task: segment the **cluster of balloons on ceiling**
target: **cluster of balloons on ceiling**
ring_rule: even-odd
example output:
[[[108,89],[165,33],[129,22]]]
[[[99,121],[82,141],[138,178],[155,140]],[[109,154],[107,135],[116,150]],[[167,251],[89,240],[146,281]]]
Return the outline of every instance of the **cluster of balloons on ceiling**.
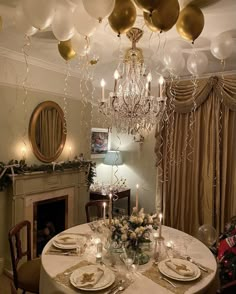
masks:
[[[153,32],[169,31],[175,24],[179,35],[186,40],[194,42],[200,35],[204,27],[204,16],[200,8],[191,4],[184,7],[180,12],[179,0],[73,0],[20,0],[16,8],[15,21],[17,30],[28,36],[34,35],[38,30],[42,31],[51,26],[52,31],[56,38],[59,42],[58,49],[62,57],[67,61],[73,58],[77,55],[85,56],[89,49],[89,39],[94,33],[100,22],[107,17],[110,26],[119,36],[130,30],[134,24],[137,17],[136,6],[142,10],[145,23],[148,28]],[[223,60],[227,58],[231,55],[233,48],[233,41],[231,36],[227,33],[223,33],[213,40],[211,44],[211,52],[218,59]],[[200,51],[195,54],[190,56],[187,62],[187,68],[193,74],[200,74],[204,71],[208,61],[206,55]],[[185,65],[185,59],[177,57],[178,49],[173,49],[166,52],[164,58],[164,62],[167,68],[174,70],[178,70]]]

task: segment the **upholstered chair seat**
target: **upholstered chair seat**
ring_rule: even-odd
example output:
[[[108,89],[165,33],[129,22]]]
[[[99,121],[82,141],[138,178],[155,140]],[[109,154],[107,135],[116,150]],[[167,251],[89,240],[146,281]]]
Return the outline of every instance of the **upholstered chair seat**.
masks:
[[[30,260],[24,263],[19,267],[18,272],[18,287],[22,289],[27,289],[27,291],[34,293],[39,293],[39,283],[40,275],[41,259],[39,258],[35,258],[37,259]]]

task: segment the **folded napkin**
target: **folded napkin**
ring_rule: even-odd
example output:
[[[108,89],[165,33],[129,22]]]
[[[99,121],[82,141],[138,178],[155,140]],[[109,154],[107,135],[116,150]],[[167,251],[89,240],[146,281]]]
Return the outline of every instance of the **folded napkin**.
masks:
[[[179,260],[167,260],[165,263],[167,267],[168,267],[175,272],[180,275],[185,276],[193,276],[195,273],[192,269],[185,264],[183,263]]]
[[[62,236],[58,237],[56,240],[55,238],[55,242],[61,245],[76,245],[76,241],[75,238],[74,238],[70,236]]]
[[[82,287],[84,288],[89,287],[93,287],[97,284],[104,274],[104,271],[100,268],[99,267],[94,270],[88,270],[87,272],[83,273],[76,278],[75,281],[75,282],[78,287]]]

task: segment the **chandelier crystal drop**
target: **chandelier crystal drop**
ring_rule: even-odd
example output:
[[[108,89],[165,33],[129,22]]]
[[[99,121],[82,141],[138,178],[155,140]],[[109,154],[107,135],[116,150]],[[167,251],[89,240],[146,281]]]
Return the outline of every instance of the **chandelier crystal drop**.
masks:
[[[105,82],[102,78],[101,84],[102,90],[102,97],[99,107],[101,112],[110,118],[112,125],[116,127],[117,131],[134,135],[146,131],[150,131],[158,122],[164,111],[166,103],[166,99],[163,95],[164,78],[160,76],[157,93],[157,96],[152,96],[151,94],[152,76],[150,72],[148,74],[144,61],[142,50],[136,47],[136,43],[139,41],[143,34],[142,30],[138,28],[132,28],[127,34],[127,36],[132,43],[132,47],[126,51],[122,59],[114,73],[114,89],[106,100],[105,95]]]

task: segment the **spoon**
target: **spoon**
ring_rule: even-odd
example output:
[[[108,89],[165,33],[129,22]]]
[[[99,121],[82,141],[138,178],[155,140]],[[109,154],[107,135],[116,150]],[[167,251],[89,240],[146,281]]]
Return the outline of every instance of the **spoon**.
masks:
[[[113,294],[117,294],[119,292],[124,290],[126,288],[122,286],[119,286],[117,290],[115,290]]]
[[[204,267],[193,260],[190,256],[186,256],[186,259],[190,262],[194,264],[200,269],[205,272],[208,272],[208,270]]]

